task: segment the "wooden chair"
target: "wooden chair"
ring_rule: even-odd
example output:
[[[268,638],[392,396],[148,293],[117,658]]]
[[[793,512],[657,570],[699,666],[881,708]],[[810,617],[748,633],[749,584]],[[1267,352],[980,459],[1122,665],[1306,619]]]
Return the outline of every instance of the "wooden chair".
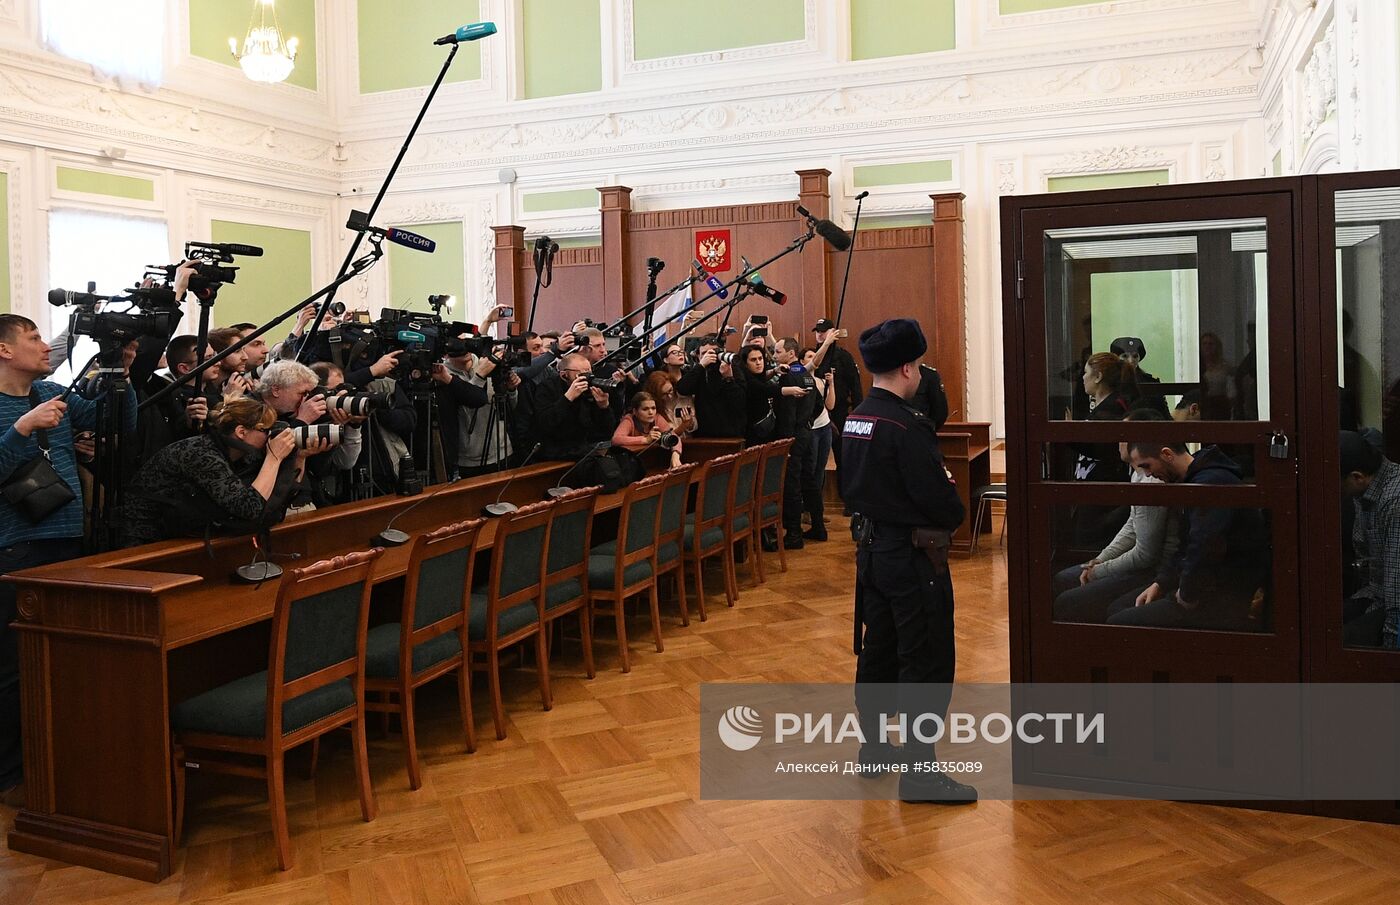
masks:
[[[545,604],[544,615],[547,639],[549,630],[558,619],[571,613],[580,613],[580,637],[587,675],[591,680],[595,675],[592,645],[592,621],[588,580],[588,571],[592,523],[600,487],[591,487],[573,491],[556,499],[550,530],[545,579]]]
[[[757,496],[757,478],[763,452],[763,445],[747,448],[740,453],[731,485],[731,500],[728,506],[729,518],[727,522],[730,548],[739,543],[746,546],[752,578],[758,582],[756,551],[759,541],[753,527],[756,520],[755,503]],[[737,597],[737,579],[735,591]]]
[[[732,532],[732,520],[729,509],[733,499],[733,478],[741,453],[734,453],[712,459],[703,466],[698,483],[695,512],[687,517],[687,525],[683,538],[683,557],[687,566],[693,565],[699,606],[704,607],[703,564],[705,559],[718,555],[723,555],[722,567],[724,571],[726,600],[729,606],[734,606],[737,597],[732,543],[728,542]]]
[[[507,737],[500,683],[500,651],[534,636],[536,645],[536,666],[542,703],[545,710],[553,709],[543,622],[544,606],[543,583],[554,502],[542,501],[524,507],[499,519],[487,583],[473,590],[468,618],[469,657],[483,657],[475,666],[487,670],[497,740]]]
[[[787,457],[793,440],[789,438],[770,442],[759,447],[762,451],[759,469],[759,482],[754,504],[753,534],[755,541],[756,563],[760,582],[766,582],[764,554],[761,539],[761,531],[769,527],[782,528],[782,509]],[[781,571],[787,572],[784,546],[779,538],[778,549]]]
[[[273,614],[268,669],[240,678],[178,703],[172,709],[175,815],[175,836],[178,841],[183,828],[186,767],[263,779],[267,785],[278,864],[283,871],[292,863],[284,784],[285,752],[345,725],[351,729],[362,816],[366,822],[377,816],[367,757],[364,722],[364,673],[372,564],[384,552],[377,547],[286,572],[279,586]]]
[[[682,553],[691,474],[700,466],[690,462],[665,472],[667,479],[662,491],[661,513],[657,539],[656,578],[660,579],[664,575],[674,573],[682,625],[689,626],[689,610],[685,585]],[[594,547],[594,555],[610,555],[616,552],[616,540]],[[701,622],[707,619],[702,599],[699,608]]]
[[[596,615],[614,615],[623,673],[630,672],[630,652],[626,630],[625,603],[631,596],[648,592],[656,651],[663,651],[656,584],[656,553],[662,494],[668,475],[662,472],[632,484],[625,489],[619,518],[618,543],[610,552],[594,550],[589,557],[589,584],[593,610]],[[599,603],[610,603],[608,610],[600,608]]]
[[[415,537],[408,563],[400,621],[374,627],[367,633],[365,690],[379,698],[366,703],[366,710],[400,714],[410,788],[417,790],[422,786],[415,731],[414,696],[416,688],[450,673],[457,673],[459,705],[468,752],[475,752],[476,742],[471,697],[467,620],[476,548],[484,518],[452,524]]]

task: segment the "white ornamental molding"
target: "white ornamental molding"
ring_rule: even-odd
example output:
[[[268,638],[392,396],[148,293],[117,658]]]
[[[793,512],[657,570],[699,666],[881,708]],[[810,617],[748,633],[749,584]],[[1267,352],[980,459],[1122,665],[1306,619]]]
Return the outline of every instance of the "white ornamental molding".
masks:
[[[1010,195],[1015,193],[1018,186],[1017,166],[1014,160],[997,161],[996,168],[996,186],[999,195]]]
[[[645,183],[633,186],[632,198],[650,197],[711,191],[775,187],[791,187],[799,184],[799,178],[793,173],[757,176],[662,183]]]
[[[494,249],[495,235],[493,228],[495,224],[495,206],[493,201],[487,200],[478,206],[478,261],[478,273],[483,292],[482,299],[494,301],[496,297],[496,279]]]
[[[1365,111],[1359,88],[1363,78],[1361,52],[1361,46],[1364,39],[1359,21],[1359,4],[1355,4],[1350,7],[1347,38],[1349,46],[1348,63],[1348,74],[1351,127],[1351,140],[1354,147],[1359,149],[1362,143],[1362,131],[1365,118]]]
[[[1329,23],[1321,38],[1314,47],[1303,69],[1302,127],[1300,135],[1303,144],[1307,144],[1336,109],[1337,95],[1337,59],[1334,35],[1334,23]]]
[[[1205,156],[1205,165],[1203,169],[1204,178],[1209,181],[1220,181],[1225,179],[1227,175],[1225,160],[1226,149],[1220,145],[1207,146],[1204,152]]]
[[[0,0],[0,19],[16,20],[18,16],[15,0]]]
[[[663,57],[638,61],[635,56],[634,29],[634,0],[623,0],[621,32],[623,39],[622,71],[625,76],[678,70],[720,63],[731,63],[741,61],[767,61],[783,57],[819,51],[817,31],[817,0],[804,0],[804,37],[799,40],[692,54]]]
[[[464,222],[468,212],[468,204],[436,201],[422,201],[415,203],[383,206],[376,214],[376,218],[380,223],[397,225],[402,224]]]
[[[1073,152],[1057,159],[1043,170],[1044,175],[1051,176],[1107,172],[1114,172],[1177,167],[1177,158],[1166,150],[1135,146],[1113,146]]]
[[[7,235],[10,263],[11,310],[18,313],[26,310],[28,299],[25,288],[26,254],[24,225],[27,220],[18,213],[25,210],[21,195],[21,189],[27,177],[26,166],[15,161],[5,161],[2,169],[7,177],[7,198],[8,210],[13,213],[9,218]]]
[[[556,238],[597,237],[601,232],[601,227],[596,218],[591,222],[575,220],[570,221],[560,220],[531,221],[526,230],[526,236],[531,237],[546,235]],[[494,246],[494,234],[491,242]]]

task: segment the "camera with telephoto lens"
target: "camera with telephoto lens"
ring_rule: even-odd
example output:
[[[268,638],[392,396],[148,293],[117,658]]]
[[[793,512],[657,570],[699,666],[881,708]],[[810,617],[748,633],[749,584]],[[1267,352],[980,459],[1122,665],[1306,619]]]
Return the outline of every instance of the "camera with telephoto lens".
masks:
[[[718,353],[718,362],[734,367],[743,365],[746,353],[738,352],[725,351]]]
[[[585,375],[589,388],[596,388],[611,391],[617,389],[620,384],[618,380],[610,377],[602,377],[591,374]]]
[[[667,450],[673,450],[680,444],[680,438],[673,431],[669,430],[661,433],[657,441],[657,445]]]
[[[371,393],[347,393],[339,396],[339,391],[323,386],[315,387],[306,398],[324,398],[327,412],[338,410],[343,411],[352,416],[361,417],[367,416],[374,411],[382,411],[391,408],[393,402],[386,395]]]
[[[179,303],[171,289],[164,287],[133,288],[124,296],[108,298],[92,295],[95,284],[89,283],[87,293],[65,292],[56,289],[49,293],[49,303],[59,307],[71,305],[74,309],[70,317],[69,332],[73,335],[89,336],[106,350],[116,349],[134,340],[149,336],[167,343],[177,327],[182,317]],[[123,310],[112,310],[112,305],[126,304]]]
[[[324,440],[329,441],[331,447],[339,446],[343,437],[343,426],[336,424],[321,424],[290,426],[283,422],[278,422],[269,429],[269,438],[274,437],[285,431],[291,431],[295,440],[294,447],[299,450],[304,450]]]

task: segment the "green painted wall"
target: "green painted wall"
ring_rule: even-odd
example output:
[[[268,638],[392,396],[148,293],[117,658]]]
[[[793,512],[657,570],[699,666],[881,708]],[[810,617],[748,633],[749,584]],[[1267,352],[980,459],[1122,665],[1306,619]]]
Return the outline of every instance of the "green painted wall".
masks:
[[[144,201],[154,201],[155,187],[153,180],[110,173],[97,172],[83,169],[59,166],[57,170],[57,188],[61,190]]]
[[[11,312],[10,283],[10,268],[8,202],[8,175],[0,171],[0,314]]]
[[[432,48],[432,41],[455,30],[458,26],[478,21],[482,18],[478,0],[358,0],[359,91],[365,93],[429,86],[439,73],[447,48]],[[462,43],[445,82],[475,81],[481,78],[481,54],[479,42]],[[500,42],[509,38],[499,35],[485,39]]]
[[[1282,158],[1282,154],[1279,150],[1272,159],[1272,174],[1275,176],[1281,176],[1283,171]]]
[[[1176,337],[1173,272],[1164,270],[1092,274],[1090,281],[1093,348],[1096,352],[1108,351],[1113,339],[1132,335],[1141,338],[1147,352],[1142,369],[1166,382],[1175,382]],[[1194,307],[1195,299],[1186,301]]]
[[[601,90],[601,33],[599,0],[522,0],[523,89],[525,98],[538,98]]]
[[[955,0],[850,0],[851,34],[851,59],[860,60],[950,50],[956,46],[955,15]]]
[[[555,210],[590,209],[598,209],[601,200],[596,189],[579,189],[548,192],[527,193],[521,197],[524,212],[535,212]]]
[[[926,183],[938,183],[951,181],[953,177],[952,160],[942,159],[894,164],[862,166],[854,167],[852,173],[854,187],[870,187],[894,185],[916,185]]]
[[[1000,0],[999,8],[1002,15],[1010,15],[1019,13],[1036,12],[1108,2],[1112,0]]]
[[[634,23],[633,34],[635,59],[642,60],[801,40],[805,36],[803,0],[706,0],[702,3],[691,0],[634,0]]]
[[[235,37],[241,47],[248,30],[254,7],[254,0],[189,0],[190,46],[192,55],[238,69],[238,62],[229,51],[228,38]],[[315,0],[276,0],[275,5],[278,22],[285,38],[297,37],[299,44],[294,68],[286,83],[313,90],[317,87],[317,64]]]
[[[388,258],[390,281],[390,293],[384,304],[389,307],[428,311],[427,296],[431,294],[455,295],[458,300],[454,316],[463,318],[466,308],[464,245],[462,222],[444,222],[439,223],[405,225],[405,229],[431,239],[437,243],[434,253],[428,254],[395,245],[389,245]]]
[[[237,281],[221,288],[211,319],[215,326],[244,322],[261,323],[282,312],[313,292],[311,235],[309,231],[216,220],[211,223],[211,241],[259,245],[266,253],[261,257],[240,257],[236,262],[239,266]],[[290,319],[269,334],[270,342],[283,338],[295,322]]]
[[[561,249],[570,248],[577,248],[598,247],[602,245],[600,236],[578,236],[559,238],[555,240]]]
[[[928,213],[909,215],[873,218],[863,216],[859,225],[860,231],[908,227],[917,227],[932,226],[932,209]]]
[[[1165,185],[1171,181],[1168,169],[1145,171],[1091,174],[1071,176],[1051,177],[1047,179],[1047,192],[1057,192]]]

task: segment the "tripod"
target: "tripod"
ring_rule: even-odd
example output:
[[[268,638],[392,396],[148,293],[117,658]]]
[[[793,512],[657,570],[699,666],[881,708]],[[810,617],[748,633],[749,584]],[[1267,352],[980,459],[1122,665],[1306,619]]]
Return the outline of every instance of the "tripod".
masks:
[[[504,372],[498,370],[493,372],[488,381],[488,392],[490,396],[487,405],[487,419],[482,434],[481,449],[474,464],[466,466],[476,472],[485,473],[488,469],[498,471],[503,470],[509,466],[509,459],[512,451],[508,431],[510,420],[510,406],[509,393],[504,387],[504,380],[498,376]],[[472,411],[467,427],[466,437],[475,436],[481,408]]]
[[[94,486],[88,509],[88,543],[92,552],[101,552],[116,548],[120,542],[116,514],[121,502],[125,467],[123,437],[127,431],[125,419],[128,402],[128,384],[122,360],[122,344],[114,339],[100,339],[97,360],[98,367],[94,375],[87,383],[85,397],[97,399],[94,457],[92,467]],[[74,384],[82,380],[81,372]]]

